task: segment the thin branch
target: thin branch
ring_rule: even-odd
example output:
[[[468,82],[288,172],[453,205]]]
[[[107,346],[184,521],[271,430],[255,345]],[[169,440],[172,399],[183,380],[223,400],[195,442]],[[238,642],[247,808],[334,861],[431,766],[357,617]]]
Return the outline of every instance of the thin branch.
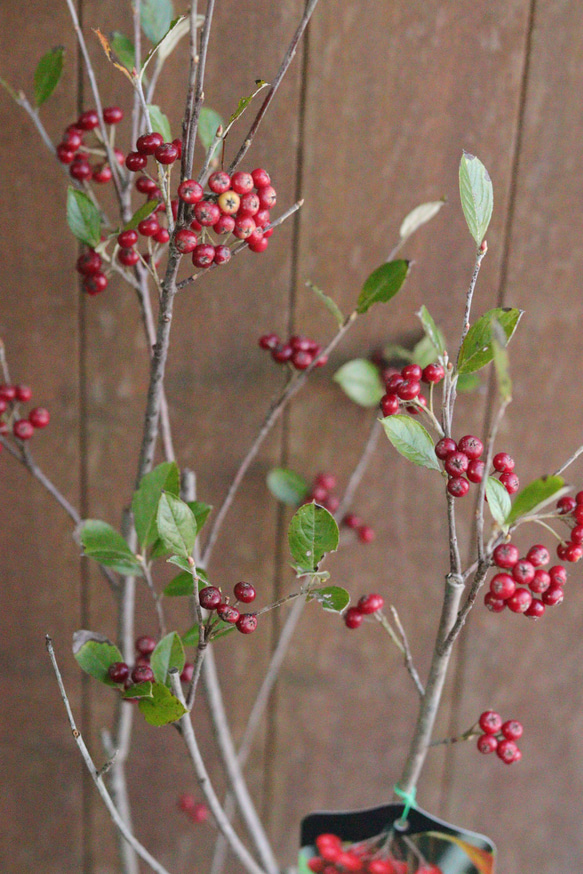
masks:
[[[201,558],[201,566],[207,567],[217,538],[224,520],[228,512],[239,487],[251,463],[257,454],[262,443],[289,402],[304,385],[315,366],[316,362],[312,363],[306,370],[295,374],[286,386],[278,398],[272,405],[265,418],[258,434],[239,467],[211,527]],[[347,318],[324,350],[322,355],[328,355],[339,343],[357,317],[357,312],[353,311]]]
[[[192,169],[193,153],[190,149],[191,120],[194,113],[196,79],[199,60],[197,42],[197,0],[192,0],[190,8],[189,35],[190,60],[186,104],[182,124],[182,141],[183,145],[181,163],[181,181],[188,178]],[[192,158],[188,157],[192,154]]]
[[[562,474],[583,452],[583,445],[578,448],[564,464],[559,468],[555,471],[554,476],[558,476]]]
[[[213,787],[197,743],[190,714],[186,713],[180,720],[180,729],[190,758],[194,767],[199,784],[218,827],[228,842],[233,852],[247,871],[251,874],[265,874],[264,870],[257,864],[234,830],[225,814]],[[177,671],[170,671],[170,681],[174,695],[185,705],[185,701]]]
[[[160,638],[164,637],[166,633],[166,624],[161,599],[156,592],[152,576],[150,567],[147,560],[143,559],[141,563],[147,585],[153,600],[158,620],[158,629]]]
[[[191,58],[190,77],[194,69],[195,74],[194,91],[191,95],[189,80],[189,90],[185,120],[188,114],[187,131],[187,141],[185,145],[185,156],[182,161],[181,168],[181,179],[189,178],[192,171],[196,138],[200,113],[204,99],[203,91],[206,61],[215,3],[215,0],[208,0],[203,24],[200,36],[200,50],[197,57],[194,53],[195,49],[192,44],[196,42],[196,3],[192,3],[191,14]]]
[[[244,141],[238,151],[228,170],[230,176],[244,157],[250,146],[264,116],[295,55],[300,40],[319,0],[310,0],[306,4],[302,17],[294,35],[287,49],[279,69],[255,118]]]
[[[133,27],[134,45],[135,65],[136,71],[140,72],[141,66],[141,0],[132,0]],[[132,112],[132,130],[131,147],[134,148],[140,131],[140,102],[138,93],[134,89],[134,96]]]
[[[375,417],[368,437],[359,460],[350,477],[345,491],[337,510],[335,514],[336,519],[341,521],[352,502],[355,494],[369,465],[375,451],[382,429],[380,421]]]
[[[456,359],[456,364],[459,362],[461,350],[465,338],[470,328],[470,318],[473,295],[475,288],[482,261],[487,251],[487,244],[485,240],[477,251],[476,256],[475,264],[470,283],[466,296],[466,300],[463,324],[458,352]]]
[[[421,697],[424,695],[424,688],[421,682],[417,671],[414,665],[410,648],[407,636],[402,624],[396,608],[391,604],[389,607],[401,638],[404,652],[405,665]]]
[[[57,680],[60,692],[66,711],[72,734],[79,749],[89,772],[103,800],[114,823],[125,839],[142,859],[158,874],[170,874],[145,848],[134,836],[124,821],[114,803],[104,783],[103,775],[96,767],[81,735],[76,726],[72,711],[56,659],[51,638],[47,633],[46,638],[46,645]]]
[[[47,148],[55,158],[56,156],[56,148],[45,128],[39,116],[38,110],[34,109],[30,103],[24,92],[20,91],[15,98],[17,103],[25,110],[33,122],[40,136]],[[67,169],[61,164],[66,175],[69,176]],[[71,178],[71,183],[74,183]]]

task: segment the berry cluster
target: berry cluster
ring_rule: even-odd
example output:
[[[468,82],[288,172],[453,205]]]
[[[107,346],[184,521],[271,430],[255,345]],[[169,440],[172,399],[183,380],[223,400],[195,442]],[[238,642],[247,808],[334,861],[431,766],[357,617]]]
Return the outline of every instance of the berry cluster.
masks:
[[[323,367],[327,362],[328,356],[322,354],[322,346],[315,341],[300,335],[292,335],[286,342],[282,342],[279,336],[272,332],[263,335],[259,338],[258,345],[265,350],[269,350],[274,361],[284,364],[288,363],[296,369],[301,371],[306,370],[314,361],[316,367]]]
[[[124,662],[116,662],[111,664],[108,669],[108,675],[112,682],[121,686],[125,689],[129,689],[132,685],[145,682],[155,682],[155,676],[150,664],[150,657],[157,644],[156,640],[152,636],[144,635],[135,640],[136,655],[135,662],[133,668]],[[189,682],[192,677],[194,665],[186,663],[180,677],[182,682]]]
[[[214,586],[207,586],[200,590],[199,596],[201,607],[211,612],[215,610],[220,620],[235,625],[238,631],[244,634],[251,634],[257,629],[257,615],[253,613],[241,613],[237,608],[237,603],[249,604],[256,599],[256,591],[252,584],[242,581],[234,586],[235,605],[230,605],[228,597],[224,599],[220,589]]]
[[[392,368],[385,368],[380,371],[385,383],[386,392],[379,403],[384,416],[390,416],[398,413],[403,404],[406,412],[416,416],[427,404],[427,400],[421,393],[421,383],[423,382],[429,385],[439,383],[444,377],[445,373],[442,365],[436,362],[428,365],[423,369],[418,364],[407,364],[400,372]]]
[[[470,482],[478,484],[483,480],[485,473],[485,463],[479,459],[485,450],[481,440],[473,435],[465,435],[457,443],[450,437],[445,437],[438,441],[435,447],[436,456],[444,463],[444,469],[448,476],[447,490],[451,496],[456,498],[463,497],[469,492]],[[519,489],[519,481],[517,475],[513,473],[515,462],[507,453],[498,453],[493,460],[494,471],[500,474],[499,478],[509,494],[513,494]]]
[[[579,491],[574,498],[570,496],[565,496],[559,499],[557,503],[557,508],[561,516],[569,516],[575,523],[571,530],[570,540],[561,542],[557,547],[557,555],[562,561],[577,562],[583,557],[583,491]]]
[[[204,802],[196,801],[195,797],[190,793],[184,793],[179,797],[177,805],[179,809],[187,815],[191,821],[198,824],[208,821],[210,813],[208,807]]]
[[[78,257],[76,264],[76,270],[83,278],[82,286],[86,293],[93,296],[105,290],[108,284],[108,277],[102,269],[103,265],[103,260],[100,254],[92,248],[89,248]]]
[[[487,608],[494,613],[502,612],[507,606],[511,612],[520,613],[531,618],[538,619],[544,615],[547,606],[554,606],[560,604],[564,598],[563,587],[567,578],[566,569],[561,565],[552,566],[547,572],[544,568],[550,561],[549,551],[542,544],[535,544],[528,551],[526,557],[521,558],[517,547],[511,543],[505,543],[496,547],[493,554],[494,564],[502,570],[490,580],[490,590],[485,594],[484,602]]]
[[[108,183],[112,177],[112,171],[107,161],[107,155],[99,129],[99,117],[95,108],[82,112],[76,121],[65,129],[62,139],[56,150],[57,159],[63,164],[69,166],[69,172],[72,178],[80,182],[86,182],[93,181],[99,184]],[[113,126],[121,122],[124,116],[123,110],[118,106],[110,106],[103,109],[103,120],[106,125]],[[114,149],[116,159],[121,166],[124,162],[124,155],[120,150]],[[90,154],[98,156],[99,160],[97,164],[91,165],[89,161]],[[92,142],[86,143],[87,136],[93,134]]]
[[[523,733],[523,726],[518,720],[509,720],[503,723],[501,717],[496,711],[486,711],[481,714],[478,725],[484,733],[478,738],[477,747],[480,753],[487,754],[494,752],[507,765],[521,760],[522,754],[516,743]]]
[[[47,409],[40,407],[36,407],[31,410],[27,418],[20,418],[18,404],[30,401],[32,394],[30,387],[23,385],[2,384],[0,388],[0,434],[7,434],[11,423],[14,436],[23,442],[32,438],[36,429],[42,429],[50,423],[50,415]]]
[[[343,616],[346,627],[350,629],[356,629],[361,625],[365,617],[373,614],[382,609],[384,602],[382,595],[370,593],[372,594],[364,595],[358,601],[357,606],[348,608]]]
[[[441,869],[436,865],[430,863],[418,853],[417,864],[414,869],[410,869],[407,860],[396,858],[386,846],[379,848],[378,841],[344,846],[340,837],[333,834],[326,833],[318,836],[315,843],[318,854],[307,861],[308,868],[315,874],[408,874],[411,870],[418,874],[442,874]]]

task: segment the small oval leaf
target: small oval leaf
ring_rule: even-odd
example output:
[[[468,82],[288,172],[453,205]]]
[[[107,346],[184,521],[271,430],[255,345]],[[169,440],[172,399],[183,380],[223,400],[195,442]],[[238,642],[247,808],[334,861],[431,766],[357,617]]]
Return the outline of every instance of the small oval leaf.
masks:
[[[339,533],[338,526],[333,516],[325,509],[311,502],[299,508],[292,518],[288,531],[288,541],[291,554],[300,569],[315,572],[323,558],[328,553],[336,551],[339,539]]]
[[[123,230],[133,229],[133,230],[137,229],[139,223],[150,215],[159,205],[158,200],[148,200],[138,208],[129,221],[123,226]]]
[[[109,45],[123,66],[130,72],[135,68],[135,48],[133,43],[127,36],[120,32],[116,31],[110,34]]]
[[[70,230],[79,241],[91,247],[95,247],[99,244],[101,236],[101,217],[99,211],[84,192],[69,187],[67,194],[67,220]]]
[[[361,406],[369,408],[378,405],[385,392],[385,388],[383,384],[377,367],[370,361],[366,359],[355,359],[346,363],[334,374],[333,378],[351,400]]]
[[[141,565],[123,537],[110,525],[100,520],[84,520],[79,527],[79,536],[84,549],[84,554],[92,558],[101,564],[111,568],[124,575],[142,575],[142,569]]]
[[[116,646],[103,635],[85,630],[81,630],[74,633],[73,638],[73,654],[83,671],[105,684],[111,686],[117,685],[109,678],[108,670],[110,665],[123,660],[122,654]]]
[[[420,466],[439,471],[441,470],[438,460],[435,454],[435,445],[428,431],[418,422],[409,416],[399,414],[386,417],[381,421],[388,438],[398,452],[410,461]]]
[[[446,351],[444,338],[443,334],[436,324],[433,318],[426,307],[423,304],[417,314],[422,324],[422,326],[427,338],[434,348],[436,355],[442,357]]]
[[[291,506],[298,506],[307,496],[309,492],[309,487],[303,477],[293,471],[282,468],[274,468],[267,474],[267,485],[272,494],[280,501]]]
[[[506,518],[506,523],[510,525],[523,516],[535,513],[542,509],[550,502],[557,498],[559,492],[564,492],[565,482],[562,476],[545,476],[537,479],[530,483],[516,495],[511,511]]]
[[[39,107],[49,98],[54,91],[60,79],[63,70],[64,50],[64,46],[59,46],[52,49],[42,57],[36,69],[34,76],[34,97],[36,106]]]
[[[167,547],[175,551],[179,556],[188,559],[194,548],[197,533],[196,522],[193,512],[184,501],[164,491],[159,500],[157,515],[157,526],[160,537]]]
[[[424,224],[431,220],[440,211],[446,200],[439,200],[439,201],[423,203],[416,207],[406,216],[401,225],[399,233],[402,240],[406,240],[410,236]]]
[[[350,604],[350,595],[344,588],[337,586],[329,586],[310,590],[306,600],[317,600],[322,606],[324,610],[332,612],[341,612]]]
[[[175,462],[163,462],[143,477],[140,483],[138,490],[134,493],[132,501],[132,512],[140,546],[144,548],[154,543],[158,537],[158,531],[156,523],[158,504],[163,490],[178,497],[180,486],[180,476],[178,468]]]
[[[172,138],[171,127],[168,117],[163,113],[157,105],[149,104],[147,108],[149,114],[152,127],[154,132],[160,133],[163,137],[165,142],[170,142]]]
[[[305,285],[312,290],[325,306],[332,315],[337,323],[338,327],[342,326],[344,322],[344,316],[336,302],[311,281],[307,281]]]
[[[459,181],[461,205],[471,234],[478,246],[482,243],[489,225],[493,209],[493,186],[487,170],[478,158],[464,151],[459,168]]]
[[[205,150],[208,150],[212,144],[219,126],[224,126],[224,122],[221,116],[214,110],[207,107],[203,107],[200,112],[198,130],[198,136]]]
[[[489,476],[486,485],[486,494],[488,501],[488,506],[493,518],[503,530],[507,530],[507,525],[506,521],[511,509],[511,502],[510,497],[506,489],[502,483],[494,477]]]
[[[460,352],[457,368],[458,373],[471,373],[480,369],[489,363],[493,357],[491,324],[493,319],[497,321],[505,333],[508,342],[511,339],[522,315],[523,311],[516,308],[496,308],[487,312],[471,326],[463,342]]]
[[[173,6],[171,0],[141,0],[140,11],[140,16],[142,29],[147,37],[153,44],[157,44],[163,38],[170,28],[174,15]]]
[[[166,684],[168,680],[168,674],[171,669],[175,669],[181,674],[185,663],[185,658],[183,646],[180,636],[175,632],[171,632],[161,639],[156,646],[150,657],[150,664],[157,682]]]
[[[365,281],[357,302],[357,313],[364,314],[374,303],[387,302],[395,296],[402,286],[408,274],[410,262],[406,260],[401,259],[394,261],[386,262],[374,271]]]
[[[176,698],[164,684],[156,682],[152,686],[152,698],[140,698],[138,706],[146,721],[151,725],[159,727],[179,720],[187,711],[183,704]]]

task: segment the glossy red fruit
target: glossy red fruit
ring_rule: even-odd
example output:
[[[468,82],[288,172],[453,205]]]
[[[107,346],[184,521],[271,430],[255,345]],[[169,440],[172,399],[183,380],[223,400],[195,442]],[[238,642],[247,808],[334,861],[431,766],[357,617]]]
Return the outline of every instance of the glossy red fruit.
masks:
[[[566,549],[565,556],[566,560],[573,563],[579,561],[583,556],[583,546],[575,543],[569,543]]]
[[[493,466],[495,470],[502,473],[507,472],[512,472],[515,466],[515,460],[507,453],[502,452],[495,455],[493,459]]]
[[[116,662],[109,665],[108,672],[109,677],[115,684],[123,684],[128,678],[130,673],[128,665],[123,662]]]
[[[478,738],[477,743],[477,747],[480,753],[485,754],[489,754],[497,750],[498,745],[498,741],[493,734],[484,734]]]
[[[102,164],[102,165],[93,169],[92,177],[93,181],[99,184],[105,184],[112,180],[112,172],[110,167],[106,164]]]
[[[307,369],[312,364],[313,358],[312,354],[310,352],[299,350],[294,350],[291,359],[291,363],[296,369],[302,371]]]
[[[464,497],[467,493],[469,489],[469,484],[468,480],[461,476],[459,477],[452,477],[448,480],[447,489],[450,495],[455,498]]]
[[[214,232],[220,235],[228,234],[232,232],[235,226],[235,220],[232,215],[228,215],[222,214],[216,224],[213,225]]]
[[[519,613],[524,613],[530,606],[533,600],[531,592],[525,588],[518,588],[515,592],[506,602],[508,607],[512,612]]]
[[[249,250],[257,254],[262,253],[268,248],[269,241],[266,233],[256,242],[250,242],[248,245]]]
[[[294,353],[293,349],[289,343],[279,345],[271,350],[271,354],[273,359],[279,363],[283,363],[289,361]]]
[[[457,445],[453,439],[448,437],[445,437],[438,441],[435,447],[435,453],[438,458],[444,461],[449,455],[457,450]]]
[[[31,439],[34,434],[34,427],[28,419],[20,419],[13,422],[13,432],[14,436],[23,441]]]
[[[138,240],[138,235],[136,231],[132,229],[128,229],[121,232],[117,237],[117,241],[122,248],[130,248],[136,244]]]
[[[358,530],[357,533],[358,538],[361,543],[369,544],[375,539],[376,535],[375,531],[371,526],[367,525],[361,525]]]
[[[225,171],[218,171],[211,174],[208,181],[209,188],[214,193],[221,194],[229,190],[231,186],[231,178]]]
[[[74,160],[75,156],[75,150],[71,147],[65,143],[59,143],[56,149],[56,154],[57,158],[62,164],[67,165],[71,164]]]
[[[501,729],[502,723],[502,718],[498,712],[491,710],[487,710],[482,713],[479,718],[479,726],[485,734],[495,734]]]
[[[512,574],[517,583],[525,586],[530,584],[534,577],[535,573],[535,569],[531,563],[525,558],[521,558],[514,566],[512,569]]]
[[[164,142],[163,136],[157,132],[150,133],[147,133],[137,138],[136,147],[137,152],[144,156],[154,155],[158,147],[162,145]]]
[[[40,407],[36,407],[31,410],[29,414],[28,419],[32,426],[36,429],[41,429],[47,426],[50,421],[50,413],[46,408]]]
[[[393,393],[386,393],[381,399],[380,406],[384,417],[395,415],[399,410],[399,399],[397,395]]]
[[[83,143],[83,131],[73,126],[71,126],[63,133],[62,144],[75,151],[80,148]]]
[[[118,253],[117,256],[118,261],[124,266],[128,266],[129,267],[133,266],[140,260],[138,252],[133,248],[121,248]]]
[[[155,158],[161,165],[169,165],[175,162],[179,156],[179,148],[172,142],[168,143],[163,143],[157,147],[154,153]]]
[[[155,677],[152,668],[148,665],[136,665],[131,672],[131,678],[134,683],[151,682],[155,682]]]
[[[226,603],[220,603],[217,608],[217,616],[224,621],[232,624],[236,624],[240,617],[239,611],[234,607]]]
[[[261,187],[256,191],[259,199],[260,208],[269,210],[273,208],[277,201],[277,195],[275,189],[270,185]]]
[[[31,400],[32,395],[32,391],[30,387],[25,385],[15,385],[15,399],[20,402],[26,403]]]
[[[200,590],[199,596],[201,607],[208,610],[214,610],[221,604],[222,598],[220,590],[216,587],[212,586],[208,586]]]
[[[194,665],[191,663],[185,663],[184,667],[180,675],[180,679],[182,683],[190,683],[192,679],[194,671]]]
[[[155,242],[162,245],[168,243],[170,238],[169,231],[165,228],[161,228],[155,233],[153,238]]]
[[[340,838],[333,834],[325,833],[318,836],[315,841],[315,844],[321,857],[329,862],[333,862],[337,859],[338,855],[342,850],[342,843]]]
[[[496,598],[490,591],[486,593],[484,599],[484,603],[486,607],[491,611],[489,612],[498,613],[502,612],[506,607],[506,601]]]
[[[389,859],[372,859],[366,862],[366,867],[369,873],[370,874],[394,874],[395,870],[392,861]]]
[[[396,390],[397,395],[401,400],[410,401],[417,397],[420,393],[421,389],[420,382],[411,378],[405,378],[399,385]]]
[[[326,860],[318,856],[308,859],[307,863],[308,869],[314,873],[312,874],[322,874],[326,865]]]
[[[523,733],[523,725],[517,720],[508,720],[502,724],[501,731],[505,738],[515,741],[521,737]]]
[[[258,622],[256,614],[252,613],[247,614],[240,614],[240,615],[236,622],[236,626],[238,631],[244,634],[251,634],[256,630]]]
[[[516,546],[511,543],[501,544],[494,549],[493,556],[494,562],[499,567],[505,569],[512,569],[519,559],[519,552]]]
[[[483,479],[485,472],[485,462],[478,460],[471,460],[466,473],[468,479],[473,483],[480,483]]]
[[[528,617],[536,620],[542,618],[545,612],[546,608],[544,603],[540,599],[533,598],[531,604],[523,614]]]
[[[153,214],[139,222],[138,227],[138,232],[143,236],[148,237],[152,237],[161,229],[157,219]]]
[[[90,276],[86,276],[82,283],[85,291],[90,295],[95,295],[104,291],[108,284],[108,278],[104,273],[98,272]]]
[[[241,216],[243,214],[253,216],[259,212],[260,205],[258,196],[253,192],[248,192],[241,196],[240,206],[238,211]]]
[[[548,606],[558,606],[564,599],[564,592],[562,587],[557,585],[552,585],[541,596],[543,603]]]
[[[443,366],[438,363],[433,363],[426,366],[423,370],[421,378],[424,383],[429,384],[433,383],[434,385],[444,379],[445,373]]]
[[[183,793],[179,798],[177,804],[178,808],[182,811],[186,813],[191,813],[196,803],[194,796],[190,793]]]
[[[157,191],[159,191],[157,184],[155,181],[147,176],[139,176],[135,181],[135,187],[138,192],[145,194],[152,194]]]
[[[554,565],[549,570],[549,575],[551,579],[551,584],[557,586],[562,586],[566,584],[567,578],[567,573],[565,568],[561,565]]]
[[[244,215],[237,215],[233,232],[234,236],[242,240],[247,240],[256,229],[255,223],[252,217]]]
[[[405,379],[412,379],[420,382],[422,375],[422,368],[417,364],[412,363],[407,365],[402,368],[401,375],[405,381]]]
[[[84,112],[80,115],[75,125],[78,128],[85,131],[93,130],[99,126],[99,117],[97,113],[93,108]]]
[[[259,338],[258,345],[263,349],[268,350],[276,348],[279,343],[281,342],[279,336],[272,332],[263,335]]]
[[[123,120],[124,114],[120,106],[115,105],[113,106],[105,107],[103,110],[103,120],[106,124],[111,125],[117,124]]]
[[[572,529],[571,534],[571,542],[579,545],[583,543],[583,524],[578,524]]]
[[[194,210],[194,214],[197,221],[204,227],[209,227],[217,223],[220,217],[220,210],[218,205],[210,201],[203,200],[196,204]]]
[[[344,616],[344,621],[347,628],[351,629],[355,629],[359,627],[363,622],[364,616],[357,607],[349,607]]]
[[[183,228],[176,232],[174,239],[174,245],[178,251],[184,254],[194,251],[194,250],[198,244],[198,237],[194,232],[185,228]]]
[[[504,739],[498,743],[496,753],[501,760],[506,764],[510,764],[517,760],[516,755],[518,748],[513,740]]]
[[[517,492],[519,488],[519,479],[517,475],[511,472],[505,472],[500,475],[499,480],[504,486],[509,494],[511,495]]]
[[[363,862],[356,853],[348,851],[343,851],[338,856],[336,860],[336,865],[346,872],[351,872],[351,874],[355,874],[363,869]]]
[[[156,640],[152,637],[148,635],[142,635],[135,641],[135,645],[136,651],[142,655],[149,656],[154,650],[156,646]]]
[[[344,525],[350,529],[355,530],[359,528],[362,524],[362,521],[360,517],[353,513],[348,513],[342,520]]]
[[[464,435],[458,442],[458,449],[467,455],[470,460],[477,460],[482,455],[484,448],[482,441],[473,435]]]
[[[445,460],[444,467],[448,474],[453,477],[459,477],[468,470],[469,460],[467,455],[461,451],[458,450],[449,454]]]
[[[196,802],[192,809],[189,813],[191,820],[195,823],[201,823],[205,822],[209,819],[210,813],[209,809],[205,803],[201,802]]]
[[[562,496],[557,502],[557,507],[560,513],[564,515],[573,512],[576,508],[577,504],[576,499],[571,496]]]
[[[91,250],[80,255],[76,262],[76,270],[81,274],[87,276],[93,275],[101,271],[102,263],[102,257],[96,252]]]
[[[360,598],[358,602],[357,608],[363,615],[370,615],[383,608],[384,600],[380,594],[372,593],[371,594],[365,595]]]
[[[232,190],[239,195],[243,195],[248,192],[252,191],[254,185],[252,176],[248,173],[240,171],[236,171],[232,176],[231,183]]]
[[[254,601],[256,597],[256,591],[253,585],[244,581],[239,581],[234,587],[234,594],[237,599],[238,600],[246,604]]]
[[[180,183],[178,187],[178,197],[186,203],[190,204],[197,203],[203,199],[204,195],[204,191],[201,185],[196,180],[188,179]]]
[[[533,593],[541,594],[547,590],[551,584],[551,575],[541,568],[537,568],[535,572],[533,580],[529,583],[529,587]]]
[[[231,260],[232,254],[230,247],[225,245],[219,245],[215,247],[214,261],[218,265],[223,265],[227,263]]]
[[[550,560],[550,555],[548,550],[544,545],[536,544],[531,547],[526,556],[528,561],[535,567],[541,567],[547,564]]]
[[[514,594],[516,590],[516,582],[508,573],[499,573],[494,576],[490,582],[490,590],[497,599],[506,600]]]
[[[271,180],[269,175],[265,169],[258,168],[252,171],[251,176],[254,184],[257,189],[270,185]]]
[[[129,152],[125,159],[125,164],[128,170],[135,172],[144,169],[147,164],[147,156],[137,151],[133,152]]]
[[[194,265],[199,268],[208,268],[214,261],[215,250],[214,246],[207,244],[200,244],[193,250],[192,259]]]

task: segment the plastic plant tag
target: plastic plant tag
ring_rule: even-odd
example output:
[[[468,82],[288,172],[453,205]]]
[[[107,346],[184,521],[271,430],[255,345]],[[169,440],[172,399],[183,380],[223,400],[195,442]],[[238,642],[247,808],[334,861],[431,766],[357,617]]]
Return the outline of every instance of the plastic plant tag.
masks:
[[[494,874],[496,849],[491,839],[442,821],[416,807],[408,811],[406,823],[400,820],[404,811],[404,804],[392,804],[365,810],[339,813],[315,813],[306,817],[301,823],[301,844],[298,867],[299,874],[348,874],[352,872],[360,874]]]

